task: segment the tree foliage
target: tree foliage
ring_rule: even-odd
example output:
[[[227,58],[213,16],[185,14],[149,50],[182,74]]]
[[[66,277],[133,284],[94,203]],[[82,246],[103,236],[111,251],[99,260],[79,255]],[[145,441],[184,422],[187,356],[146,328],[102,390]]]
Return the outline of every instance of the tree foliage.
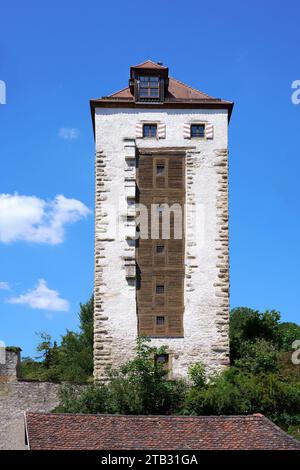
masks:
[[[24,379],[47,380],[57,382],[85,383],[92,380],[93,370],[93,297],[86,303],[80,305],[79,319],[80,323],[78,333],[67,330],[65,334],[61,338],[61,343],[58,345],[56,341],[52,342],[51,336],[46,333],[39,333],[40,341],[37,348],[39,362],[29,358],[24,358],[21,365],[21,373]]]
[[[163,364],[155,360],[156,355],[165,354],[165,348],[151,347],[147,338],[139,336],[136,343],[136,353],[134,358],[123,365],[119,368],[108,371],[110,381],[105,385],[94,385],[87,387],[78,394],[78,388],[65,386],[61,391],[61,405],[58,410],[64,412],[103,413],[138,414],[170,414],[176,411],[183,400],[187,385],[181,381],[172,381],[166,380],[167,371]]]
[[[219,415],[262,413],[300,439],[300,366],[291,363],[291,355],[294,341],[300,338],[300,326],[294,323],[280,323],[280,313],[274,310],[262,312],[243,307],[232,309],[230,317],[230,345],[231,367],[219,375],[208,379],[204,366],[200,363],[193,364],[188,370],[189,382],[167,380],[167,372],[164,366],[155,360],[155,356],[166,352],[165,348],[154,348],[146,338],[137,338],[135,357],[120,367],[109,371],[109,380],[108,384],[79,386],[78,384],[91,382],[93,366],[93,299],[80,306],[80,325],[78,334],[69,330],[62,336],[60,344],[53,342],[47,333],[40,335],[41,340],[38,346],[39,362],[28,358],[22,362],[23,377],[64,382],[60,394],[61,402],[57,411],[88,413],[152,414]]]

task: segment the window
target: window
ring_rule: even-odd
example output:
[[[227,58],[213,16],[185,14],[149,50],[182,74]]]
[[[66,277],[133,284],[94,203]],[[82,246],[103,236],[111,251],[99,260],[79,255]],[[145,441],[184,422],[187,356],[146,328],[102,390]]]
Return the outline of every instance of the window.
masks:
[[[165,246],[163,245],[156,245],[156,253],[159,254],[163,254],[165,250]]]
[[[159,294],[164,293],[164,285],[156,285],[156,293]]]
[[[204,138],[205,136],[205,124],[191,124],[191,137],[197,137]]]
[[[169,362],[169,355],[167,354],[161,354],[156,356],[156,361],[157,363],[166,364]]]
[[[163,326],[165,323],[165,317],[163,316],[157,316],[156,319],[156,325],[161,326]]]
[[[143,137],[156,137],[157,133],[157,124],[144,124],[143,127]]]
[[[161,164],[157,164],[156,167],[156,174],[159,176],[163,175],[165,171],[165,165],[160,163]]]
[[[159,82],[159,77],[157,76],[140,76],[139,81],[139,98],[143,100],[144,99],[155,99],[159,98],[160,93]]]

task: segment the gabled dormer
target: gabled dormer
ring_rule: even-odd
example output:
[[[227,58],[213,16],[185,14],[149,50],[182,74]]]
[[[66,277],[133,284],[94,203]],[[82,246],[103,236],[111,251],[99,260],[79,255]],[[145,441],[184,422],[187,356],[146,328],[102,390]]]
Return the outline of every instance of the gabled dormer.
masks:
[[[136,66],[132,66],[130,69],[129,87],[131,92],[134,97],[135,102],[151,103],[156,102],[163,102],[168,88],[168,68],[163,66],[161,63],[156,63],[149,60]]]

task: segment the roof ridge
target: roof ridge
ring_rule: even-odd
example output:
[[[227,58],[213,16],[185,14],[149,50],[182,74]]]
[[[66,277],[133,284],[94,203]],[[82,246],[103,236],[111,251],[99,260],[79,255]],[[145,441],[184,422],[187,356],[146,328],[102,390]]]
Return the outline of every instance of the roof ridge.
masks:
[[[263,418],[270,422],[273,422],[267,419],[264,415],[253,414],[245,415],[197,415],[199,416],[191,415],[132,415],[108,413],[107,414],[101,413],[60,413],[42,412],[38,412],[26,411],[25,414],[44,415],[49,415],[54,417],[61,416],[79,416],[110,417],[120,417],[132,419],[137,418],[146,419],[144,418],[153,419],[161,418],[168,419],[221,419],[239,419],[244,418],[259,419]],[[275,426],[282,431],[279,427],[272,423]]]
[[[139,64],[131,66],[131,67],[136,68],[134,67],[139,67],[147,63],[148,62],[149,62],[158,67],[164,68],[168,68],[164,66],[159,64],[151,59],[148,59],[143,62]]]

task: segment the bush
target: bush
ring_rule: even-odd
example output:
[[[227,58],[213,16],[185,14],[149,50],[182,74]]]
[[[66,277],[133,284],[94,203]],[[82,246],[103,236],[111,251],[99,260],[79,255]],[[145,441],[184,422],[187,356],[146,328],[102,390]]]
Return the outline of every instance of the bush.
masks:
[[[204,387],[206,380],[205,368],[203,364],[199,362],[194,364],[193,364],[189,367],[188,374],[188,375],[192,382],[194,386],[199,387]]]
[[[59,409],[67,412],[71,412],[94,413],[101,413],[105,412],[109,413],[132,414],[170,414],[176,411],[183,399],[187,387],[183,381],[170,381],[166,380],[167,371],[163,365],[155,360],[155,356],[165,353],[165,347],[157,348],[149,346],[149,340],[143,337],[138,337],[136,347],[136,355],[134,359],[121,366],[119,369],[114,369],[109,372],[110,382],[105,385],[93,386],[85,388],[81,393],[78,393],[78,389],[73,387],[64,387],[61,394],[61,404]]]
[[[235,361],[235,366],[242,370],[247,371],[254,373],[267,372],[274,372],[278,371],[278,362],[279,354],[275,347],[272,343],[268,342],[264,339],[259,339],[254,342],[246,341],[241,345],[240,349],[241,357]]]
[[[300,390],[299,383],[293,385],[282,379],[275,373],[255,373],[243,372],[235,368],[231,368],[216,378],[209,384],[204,387],[192,387],[187,394],[183,409],[184,414],[209,415],[224,415],[262,413],[278,424],[282,425],[286,428],[290,425],[300,423]]]

